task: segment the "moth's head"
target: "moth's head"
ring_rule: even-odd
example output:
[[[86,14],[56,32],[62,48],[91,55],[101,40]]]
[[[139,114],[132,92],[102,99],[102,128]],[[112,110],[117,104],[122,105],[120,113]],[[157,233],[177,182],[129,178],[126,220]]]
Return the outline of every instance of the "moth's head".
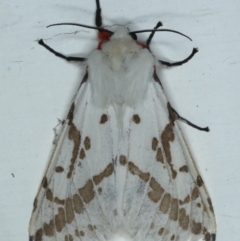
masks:
[[[132,38],[129,33],[129,30],[125,27],[119,26],[112,35],[111,38],[112,39],[131,39],[132,41]]]
[[[136,34],[129,32],[129,29],[125,27],[121,26],[119,26],[114,32],[106,31],[105,29],[101,31],[99,31],[98,36],[99,40],[102,41],[109,41],[110,39],[114,39],[129,38],[136,41],[137,39],[137,38]]]
[[[130,53],[133,54],[139,52],[142,48],[142,46],[134,39],[133,38],[129,32],[128,28],[121,26],[120,26],[109,36],[107,36],[107,34],[103,32],[99,32],[99,36],[100,40],[99,42],[98,49],[101,49],[105,54],[110,55],[123,56]],[[106,36],[108,37],[104,39],[101,37],[106,37]]]

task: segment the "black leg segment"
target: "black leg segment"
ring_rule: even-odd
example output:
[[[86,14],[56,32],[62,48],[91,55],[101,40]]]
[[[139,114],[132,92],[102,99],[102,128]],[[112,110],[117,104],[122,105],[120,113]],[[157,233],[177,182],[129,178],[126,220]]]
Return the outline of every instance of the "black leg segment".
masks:
[[[96,27],[101,28],[102,26],[102,22],[101,9],[99,0],[96,0],[96,5],[97,9],[96,10],[95,23]]]
[[[78,61],[83,62],[87,59],[86,58],[76,57],[66,56],[60,53],[55,51],[55,50],[51,48],[47,45],[44,43],[42,39],[41,39],[37,42],[44,47],[49,51],[55,55],[56,56],[66,60],[67,61]]]
[[[182,65],[186,63],[191,59],[192,59],[194,55],[198,52],[198,49],[197,48],[193,48],[192,53],[185,59],[181,61],[173,63],[171,63],[159,60],[160,63],[169,67],[178,66]]]
[[[175,109],[174,109],[170,106],[173,113],[176,115],[177,119],[182,121],[192,127],[201,131],[205,131],[208,132],[211,130],[207,127],[205,127],[203,128],[198,126],[192,123],[186,119],[180,116]]]

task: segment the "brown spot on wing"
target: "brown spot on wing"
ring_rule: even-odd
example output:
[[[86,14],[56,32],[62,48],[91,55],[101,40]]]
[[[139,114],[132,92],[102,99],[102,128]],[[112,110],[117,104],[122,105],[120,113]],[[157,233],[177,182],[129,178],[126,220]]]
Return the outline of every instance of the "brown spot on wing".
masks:
[[[100,186],[98,189],[98,194],[101,195],[102,193],[102,188]]]
[[[175,137],[174,136],[173,129],[171,124],[167,124],[163,131],[161,135],[161,139],[162,141],[163,147],[166,157],[169,163],[170,162],[171,164],[172,159],[170,147],[170,142],[173,142]]]
[[[164,152],[168,163],[171,169],[172,174],[172,178],[175,179],[177,175],[177,173],[174,169],[172,163],[172,159],[170,147],[170,142],[173,142],[175,137],[174,136],[173,128],[172,124],[167,124],[161,135],[161,139],[163,147]]]
[[[89,224],[88,226],[89,230],[94,231],[94,230],[93,226]]]
[[[160,209],[162,212],[162,213],[166,214],[168,212],[171,202],[171,195],[169,193],[165,193],[162,200],[160,204]]]
[[[155,151],[157,150],[158,142],[157,138],[155,137],[153,137],[152,142],[152,150]]]
[[[103,179],[110,176],[113,172],[114,168],[112,163],[110,163],[100,174],[93,176],[93,180],[96,185],[97,185],[101,182],[102,182]]]
[[[187,165],[185,165],[179,168],[180,173],[181,172],[186,172],[187,173],[188,172],[188,168]]]
[[[141,123],[140,122],[140,118],[139,115],[135,114],[134,116],[133,114],[132,120],[137,124]]]
[[[74,211],[79,214],[83,212],[84,208],[84,204],[83,204],[82,200],[78,194],[74,194],[76,195],[73,195],[73,203]]]
[[[199,192],[198,187],[195,186],[195,187],[192,191],[191,197],[193,201],[194,200],[197,199],[199,196]]]
[[[122,166],[123,164],[123,166],[127,164],[127,157],[124,155],[120,155],[119,161]]]
[[[205,233],[204,237],[205,235],[205,241],[211,241],[211,236],[209,232],[208,232],[206,233]]]
[[[171,210],[169,216],[170,219],[176,221],[178,218],[178,205],[179,207],[178,203],[178,199],[173,198],[171,204]]]
[[[53,201],[53,195],[52,191],[48,188],[46,192],[46,196],[47,200],[52,201]]]
[[[88,180],[87,182],[82,188],[78,189],[80,195],[85,203],[90,203],[91,201],[94,197],[95,193],[93,189],[93,184],[92,180]]]
[[[147,182],[149,179],[150,178],[150,174],[149,173],[145,173],[140,170],[133,162],[129,162],[128,164],[128,168],[130,172],[134,175],[136,175],[145,182]]]
[[[85,234],[85,232],[84,231],[80,231],[80,236],[84,236]]]
[[[65,227],[66,223],[65,217],[65,213],[64,209],[60,207],[59,209],[58,207],[58,214],[55,215],[55,222],[56,230],[59,232],[61,232],[64,227]]]
[[[43,232],[42,228],[41,228],[37,230],[35,234],[35,241],[43,241]]]
[[[69,225],[72,221],[73,221],[75,216],[74,215],[73,205],[72,200],[71,198],[67,198],[65,204],[66,216],[66,220]]]
[[[156,160],[159,162],[164,163],[164,160],[162,151],[160,147],[157,149]]]
[[[67,175],[67,178],[69,178],[73,175],[72,174],[74,167],[75,162],[77,158],[78,153],[81,140],[81,135],[79,131],[77,130],[76,126],[72,123],[71,122],[68,134],[68,138],[74,142],[74,146],[72,152],[72,157],[70,162],[71,162],[69,169],[69,171]]]
[[[198,175],[197,178],[196,182],[199,187],[201,187],[203,185],[203,181],[200,175]]]
[[[100,124],[103,124],[107,122],[108,120],[108,116],[105,114],[104,113],[101,117],[100,122]]]
[[[72,235],[70,234],[66,235],[65,236],[65,241],[73,241],[74,240]]]
[[[180,228],[181,226],[183,230],[187,230],[189,225],[189,215],[186,214],[186,210],[183,208],[182,207],[179,211],[179,222]]]
[[[67,118],[69,121],[69,125],[73,124],[72,123],[72,121],[74,117],[74,112],[75,106],[74,102],[73,102],[70,108],[69,112],[67,116]]]
[[[53,236],[54,234],[54,224],[53,220],[50,220],[49,224],[45,223],[44,223],[43,227],[45,235],[49,237]]]
[[[196,235],[201,233],[202,229],[202,227],[201,223],[198,223],[193,220],[191,225],[192,225],[191,229],[192,233],[194,233]]]
[[[78,229],[75,230],[75,234],[78,238],[80,235],[80,233]]]
[[[172,235],[171,238],[171,240],[174,240],[175,239],[175,235]]]
[[[55,169],[56,172],[58,173],[62,173],[64,170],[65,169],[61,166],[57,166]]]
[[[158,232],[158,235],[161,236],[163,234],[164,230],[164,228],[160,228]]]
[[[149,198],[154,202],[158,202],[159,201],[161,197],[164,192],[164,190],[161,186],[155,179],[155,178],[152,177],[150,181],[149,185],[153,190],[149,192],[148,193]]]
[[[42,183],[42,187],[46,189],[48,185],[48,182],[46,177],[43,177]]]
[[[86,155],[84,150],[85,149],[81,148],[79,157],[81,158],[79,159],[84,159]]]
[[[95,228],[96,230],[96,226],[94,225],[89,224],[88,226],[89,230],[94,231]]]
[[[216,239],[216,234],[214,233],[211,234],[212,241],[215,241]]]
[[[87,136],[84,141],[84,146],[86,150],[89,150],[91,147],[91,141],[89,137]]]
[[[56,204],[63,205],[65,204],[65,200],[61,199],[57,198],[59,197],[54,197],[54,201]]]
[[[215,241],[216,239],[216,234],[212,233],[211,235],[209,232],[206,232],[204,236],[205,240],[204,238],[204,241]]]
[[[183,201],[181,200],[179,200],[180,205],[186,204],[186,203],[190,202],[190,197],[188,194]]]
[[[211,200],[208,196],[207,200],[209,204],[209,207],[212,213],[214,213],[214,211]]]

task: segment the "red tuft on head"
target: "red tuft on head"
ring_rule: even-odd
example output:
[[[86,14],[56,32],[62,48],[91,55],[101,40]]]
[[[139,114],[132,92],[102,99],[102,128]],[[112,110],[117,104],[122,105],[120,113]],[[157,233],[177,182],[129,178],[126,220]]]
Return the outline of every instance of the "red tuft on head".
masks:
[[[98,33],[98,37],[100,41],[108,41],[110,37],[110,33],[106,31],[99,31]]]
[[[109,41],[110,37],[111,34],[109,32],[102,30],[104,31],[99,31],[98,33],[98,37],[100,41],[99,40],[98,47],[96,48],[101,49],[103,43],[107,41]]]
[[[135,42],[143,48],[143,49],[146,48],[146,44],[141,42]]]

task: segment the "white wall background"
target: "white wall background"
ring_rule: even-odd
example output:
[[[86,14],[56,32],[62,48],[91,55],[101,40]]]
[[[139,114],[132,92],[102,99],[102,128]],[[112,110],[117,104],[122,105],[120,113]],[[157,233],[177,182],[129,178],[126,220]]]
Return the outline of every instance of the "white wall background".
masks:
[[[157,33],[153,41],[152,49],[159,59],[171,61],[180,60],[188,56],[194,46],[199,48],[199,53],[188,63],[180,67],[166,68],[159,72],[172,105],[180,114],[198,125],[210,127],[211,133],[203,133],[186,125],[182,126],[191,150],[210,193],[215,210],[218,228],[217,233],[217,241],[239,241],[240,233],[240,184],[240,73],[240,1],[214,0],[179,1],[167,0],[138,0],[125,2],[121,0],[103,0],[102,6],[105,25],[128,24],[131,30],[151,28],[161,19],[165,28],[181,31],[192,38],[193,42],[173,33]],[[96,31],[70,26],[57,27],[46,29],[47,25],[60,22],[76,22],[94,25],[95,0],[50,0],[21,0],[2,0],[0,4],[0,104],[1,108],[0,121],[0,240],[7,241],[28,240],[28,224],[32,209],[32,204],[51,153],[53,136],[52,128],[57,125],[57,118],[64,119],[74,94],[83,75],[85,67],[75,63],[67,63],[51,54],[37,43],[37,39],[43,38],[53,48],[65,54],[81,56],[85,56],[97,46]],[[141,34],[138,39],[145,40],[149,34]]]

